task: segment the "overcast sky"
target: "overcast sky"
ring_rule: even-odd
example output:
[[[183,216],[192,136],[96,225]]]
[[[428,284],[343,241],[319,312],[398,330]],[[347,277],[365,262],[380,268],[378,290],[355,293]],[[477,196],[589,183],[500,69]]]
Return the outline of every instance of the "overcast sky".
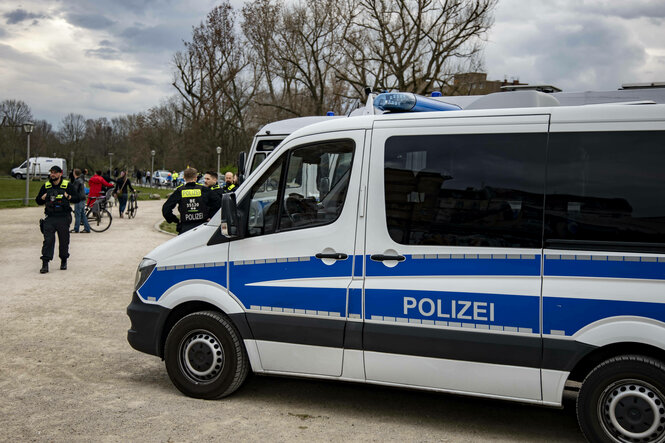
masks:
[[[62,118],[69,112],[81,113],[87,118],[112,117],[146,110],[174,93],[170,61],[174,52],[182,48],[182,39],[189,39],[192,27],[199,24],[216,3],[212,0],[5,0],[0,3],[0,100],[11,98],[23,100],[30,106],[36,119],[47,119],[57,129]],[[629,0],[500,0],[485,51],[485,65],[489,79],[519,78],[520,82],[553,84],[567,91],[617,89],[624,82],[665,81],[665,0]],[[233,6],[241,7],[242,1],[232,1]]]

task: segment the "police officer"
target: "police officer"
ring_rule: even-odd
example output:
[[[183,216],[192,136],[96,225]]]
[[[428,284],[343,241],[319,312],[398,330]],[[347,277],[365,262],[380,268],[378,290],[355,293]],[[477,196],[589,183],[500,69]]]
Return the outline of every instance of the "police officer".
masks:
[[[59,166],[53,166],[50,170],[50,179],[40,189],[35,199],[37,205],[45,205],[45,217],[43,225],[43,232],[44,238],[41,257],[42,263],[41,273],[48,273],[48,262],[53,259],[55,243],[55,235],[57,231],[59,246],[59,256],[61,260],[60,270],[67,270],[68,249],[70,237],[69,228],[72,220],[70,203],[78,203],[81,199],[71,182],[62,178],[63,172]]]
[[[226,172],[225,175],[225,183],[223,187],[224,193],[234,192],[235,191],[237,187],[235,183],[234,182],[234,176],[233,172]]]
[[[185,184],[178,187],[171,195],[163,205],[162,212],[164,217],[167,222],[178,223],[177,232],[181,234],[207,221],[215,209],[220,207],[221,203],[219,196],[208,188],[196,182],[197,174],[197,170],[193,168],[186,168],[183,174],[185,180]],[[180,215],[180,219],[173,214],[173,210],[177,205]]]
[[[225,192],[223,188],[219,185],[218,180],[218,176],[216,172],[212,171],[207,171],[203,177],[205,186],[209,188],[212,192],[217,194],[219,198],[219,203],[221,204],[222,197]],[[211,216],[220,208],[218,207],[214,208],[210,211]]]

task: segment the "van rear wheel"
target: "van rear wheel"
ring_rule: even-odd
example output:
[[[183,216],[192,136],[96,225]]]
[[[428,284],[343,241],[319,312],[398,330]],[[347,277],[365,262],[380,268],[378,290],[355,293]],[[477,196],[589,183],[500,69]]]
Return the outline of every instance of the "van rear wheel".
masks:
[[[187,315],[175,324],[168,335],[165,346],[165,365],[172,383],[184,394],[194,398],[215,399],[228,396],[240,387],[246,378],[249,368],[249,362],[240,337],[234,326],[225,315],[212,311],[204,311]]]
[[[665,442],[665,366],[661,361],[644,356],[632,355],[624,355],[607,360],[591,371],[582,384],[577,402],[577,414],[580,427],[589,441],[610,442]]]

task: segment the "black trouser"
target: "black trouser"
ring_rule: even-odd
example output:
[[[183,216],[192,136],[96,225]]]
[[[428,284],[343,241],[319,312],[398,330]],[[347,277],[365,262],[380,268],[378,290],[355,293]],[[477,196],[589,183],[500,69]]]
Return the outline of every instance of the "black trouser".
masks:
[[[67,215],[53,216],[47,216],[44,221],[44,239],[41,260],[52,260],[54,255],[55,239],[56,231],[58,235],[59,251],[59,257],[63,260],[67,259],[70,256],[68,251],[70,238],[69,228],[72,220],[71,214],[65,214]]]

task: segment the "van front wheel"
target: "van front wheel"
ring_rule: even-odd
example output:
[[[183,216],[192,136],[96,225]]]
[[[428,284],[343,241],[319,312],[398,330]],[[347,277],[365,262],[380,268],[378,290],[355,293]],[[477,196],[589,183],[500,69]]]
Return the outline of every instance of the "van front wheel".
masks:
[[[204,311],[187,315],[175,324],[169,333],[165,345],[165,363],[168,374],[173,384],[184,394],[194,398],[211,399],[221,398],[229,395],[239,388],[247,376],[249,364],[240,336],[228,318],[220,313],[212,311]]]
[[[606,360],[591,371],[582,384],[577,402],[577,414],[580,427],[589,441],[610,442],[665,442],[665,366],[662,362],[645,356],[625,355]]]

